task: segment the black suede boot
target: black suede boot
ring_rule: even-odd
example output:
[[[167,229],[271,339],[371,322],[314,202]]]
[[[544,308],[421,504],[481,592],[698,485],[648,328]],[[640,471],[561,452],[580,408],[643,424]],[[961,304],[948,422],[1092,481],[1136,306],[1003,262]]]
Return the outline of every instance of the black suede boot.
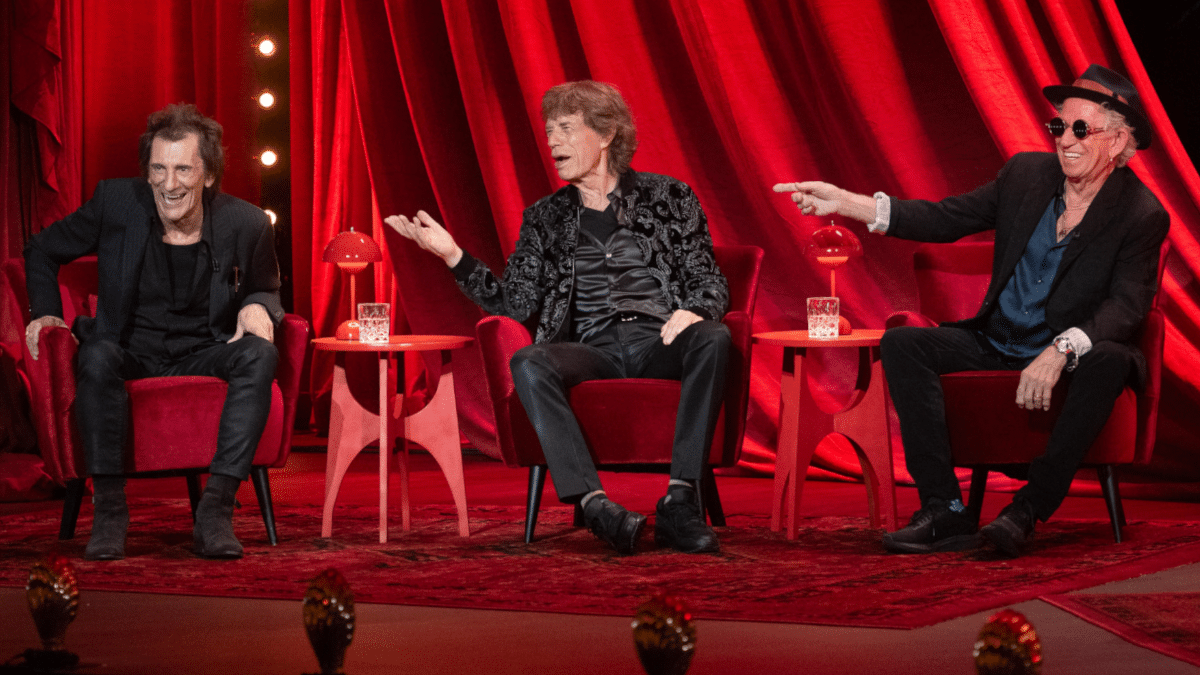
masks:
[[[243,548],[233,532],[232,519],[236,493],[241,481],[231,476],[214,474],[209,477],[196,509],[194,528],[194,551],[199,557],[218,559],[231,559],[242,558]]]
[[[121,476],[92,476],[94,513],[90,539],[85,549],[84,556],[85,560],[123,560],[129,517],[125,494],[125,478]]]

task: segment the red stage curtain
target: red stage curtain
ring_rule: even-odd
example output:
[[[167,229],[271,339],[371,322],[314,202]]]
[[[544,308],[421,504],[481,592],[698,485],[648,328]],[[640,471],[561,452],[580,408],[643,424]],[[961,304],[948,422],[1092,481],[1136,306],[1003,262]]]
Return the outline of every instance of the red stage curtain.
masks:
[[[560,185],[545,154],[539,108],[541,92],[560,81],[590,77],[614,82],[625,92],[637,117],[642,143],[633,166],[680,177],[700,194],[718,242],[758,244],[768,251],[756,330],[797,328],[802,298],[823,292],[828,280],[800,256],[810,231],[825,222],[800,216],[786,199],[768,192],[774,181],[822,178],[859,191],[883,190],[902,197],[939,198],[986,182],[1013,151],[1052,147],[1039,126],[1052,112],[1039,93],[1042,85],[1069,80],[1094,61],[1128,73],[1144,96],[1158,138],[1133,166],[1171,210],[1173,246],[1163,293],[1169,320],[1168,365],[1153,476],[1198,480],[1196,416],[1200,409],[1200,311],[1194,279],[1199,262],[1200,182],[1168,121],[1110,0],[917,0],[708,1],[392,0],[382,3],[290,0],[291,117],[295,310],[312,318],[317,334],[328,335],[348,311],[347,280],[318,257],[328,239],[351,226],[387,241],[379,215],[427,209],[447,225],[465,247],[499,271],[512,248],[523,208]],[[98,179],[136,173],[135,144],[147,114],[169,102],[192,101],[225,124],[229,161],[225,190],[254,202],[260,192],[252,142],[257,119],[248,57],[249,5],[215,0],[26,0],[0,9],[0,97],[9,113],[2,116],[0,252],[15,258],[26,236],[82,203]],[[388,241],[396,257],[359,276],[359,298],[386,298],[397,288],[401,330],[468,334],[480,312],[462,298],[439,261],[404,242]],[[909,243],[874,237],[851,224],[864,240],[867,254],[839,272],[839,290],[847,316],[859,327],[879,327],[890,311],[916,308]],[[760,348],[755,360],[746,467],[770,471],[777,428],[779,352]],[[473,353],[464,352],[459,394],[466,434],[488,452],[490,425]],[[817,465],[845,476],[857,475],[855,460],[829,447],[818,454]],[[848,387],[849,364],[830,359],[824,381],[833,393]]]
[[[26,0],[7,4],[0,13],[0,29],[6,41],[0,52],[0,102],[7,104],[1,120],[5,151],[0,158],[0,188],[6,197],[0,223],[4,258],[19,257],[25,238],[81,205],[101,179],[138,174],[137,143],[148,114],[170,103],[191,102],[224,125],[227,167],[223,185],[225,191],[256,203],[261,189],[253,148],[257,119],[251,58],[249,6],[213,0]]]
[[[249,5],[213,0],[24,0],[0,6],[0,130],[3,147],[0,157],[0,253],[4,260],[19,258],[27,237],[79,207],[101,179],[138,174],[137,144],[148,114],[170,103],[191,102],[224,124],[227,167],[223,189],[255,203],[260,195],[259,175],[253,158],[257,116],[254,95]],[[0,399],[11,403],[0,414],[0,450],[23,450],[27,444],[12,441],[27,422],[20,418],[25,393],[9,362],[0,383],[6,390]],[[20,317],[5,316],[0,335],[11,355],[23,334]],[[4,473],[9,480],[20,463],[6,461]]]
[[[293,153],[312,152],[312,166],[296,162],[296,183],[313,180],[311,197],[297,190],[295,213],[312,213],[311,240],[302,242],[305,225],[297,214],[296,260],[312,260],[310,305],[318,334],[330,333],[345,301],[336,272],[312,257],[338,231],[354,225],[389,243],[404,316],[416,332],[470,334],[479,311],[463,299],[440,261],[390,234],[377,215],[427,210],[447,226],[463,246],[499,271],[513,246],[524,207],[560,186],[544,150],[539,96],[563,80],[594,78],[618,84],[634,110],[641,142],[633,167],[676,176],[696,188],[718,242],[756,244],[768,251],[756,326],[761,331],[802,327],[801,300],[824,291],[828,278],[800,255],[819,219],[801,217],[788,200],[769,191],[778,180],[825,179],[853,190],[932,199],[968,190],[990,179],[1012,152],[1053,148],[1040,124],[1053,115],[1039,89],[1071,79],[1093,61],[1127,72],[1143,95],[1156,133],[1155,145],[1132,164],[1172,212],[1174,247],[1163,292],[1170,322],[1167,380],[1156,467],[1164,478],[1197,480],[1195,415],[1200,402],[1197,343],[1200,314],[1192,281],[1200,256],[1195,239],[1200,223],[1200,184],[1134,51],[1112,0],[931,0],[924,2],[817,0],[810,2],[627,0],[560,2],[553,0],[392,0],[382,4],[316,0],[292,0]],[[857,327],[880,327],[890,311],[916,308],[909,243],[872,236],[853,224],[867,251],[838,274],[843,310]],[[779,351],[757,350],[745,467],[771,470],[778,409]],[[487,416],[473,359],[468,359],[460,403],[471,440],[489,449]],[[857,475],[855,458],[822,447],[815,464],[843,475]],[[847,388],[848,364],[829,359],[824,377],[832,393]],[[384,264],[374,275],[380,292],[390,280]],[[303,80],[311,80],[311,100],[299,96]]]

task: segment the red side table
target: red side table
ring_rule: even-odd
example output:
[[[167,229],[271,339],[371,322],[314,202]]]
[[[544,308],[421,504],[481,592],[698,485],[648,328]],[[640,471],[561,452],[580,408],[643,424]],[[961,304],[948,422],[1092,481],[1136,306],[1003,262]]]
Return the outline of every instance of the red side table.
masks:
[[[390,451],[398,437],[418,443],[429,451],[445,475],[456,504],[460,536],[469,537],[462,459],[451,363],[451,351],[469,345],[474,338],[454,336],[413,335],[392,335],[387,344],[371,344],[333,338],[315,338],[312,343],[317,350],[337,352],[334,371],[329,443],[327,455],[326,482],[321,537],[331,537],[333,509],[341,483],[352,460],[370,443],[379,440],[380,544],[387,541],[388,484]],[[397,394],[395,386],[389,386],[389,362],[392,353],[399,352],[440,350],[442,357],[442,371],[435,395],[421,411],[404,416],[404,394]],[[377,412],[364,407],[354,395],[346,374],[344,355],[348,352],[377,353],[379,387]],[[408,442],[398,455],[401,480],[402,528],[406,531],[411,528],[408,473]],[[404,382],[404,358],[397,359],[396,377],[391,382]],[[390,418],[402,423],[388,427]]]
[[[896,528],[896,506],[891,444],[888,426],[888,394],[880,360],[879,345],[883,330],[855,329],[852,334],[829,340],[810,339],[806,330],[761,333],[753,336],[754,343],[784,347],[781,387],[780,431],[776,462],[771,527],[773,531],[784,531],[789,539],[795,539],[803,484],[816,447],[826,436],[836,436],[853,447],[863,471],[872,527]],[[809,379],[803,368],[807,349],[857,348],[859,357],[855,390],[844,406],[832,412],[823,411],[813,399]]]

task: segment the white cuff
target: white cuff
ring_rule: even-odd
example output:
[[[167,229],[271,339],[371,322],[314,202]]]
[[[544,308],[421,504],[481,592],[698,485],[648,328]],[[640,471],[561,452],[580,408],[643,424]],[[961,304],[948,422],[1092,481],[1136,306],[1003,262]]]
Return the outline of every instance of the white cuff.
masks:
[[[1056,339],[1060,337],[1067,339],[1072,349],[1077,357],[1081,357],[1092,349],[1092,343],[1089,337],[1079,327],[1072,327],[1062,332]]]
[[[869,231],[880,234],[886,234],[890,224],[890,200],[886,194],[882,192],[876,192],[873,196],[876,200],[876,220],[872,223],[868,224]]]

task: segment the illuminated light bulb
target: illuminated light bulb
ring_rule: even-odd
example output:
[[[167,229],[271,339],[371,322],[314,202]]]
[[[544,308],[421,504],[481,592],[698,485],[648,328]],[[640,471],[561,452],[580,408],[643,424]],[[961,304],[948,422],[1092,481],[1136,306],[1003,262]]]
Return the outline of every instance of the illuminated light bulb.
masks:
[[[272,225],[276,224],[278,220],[278,215],[273,210],[269,209],[264,209],[264,211],[268,216],[270,220]]]
[[[277,153],[272,150],[268,149],[263,151],[260,157],[260,161],[264,166],[269,167],[274,166],[279,159]]]
[[[258,52],[263,56],[270,56],[274,54],[276,50],[276,46],[273,40],[269,37],[264,37],[257,45]]]
[[[268,90],[264,90],[258,97],[257,101],[261,108],[265,109],[269,109],[273,107],[276,100],[274,94]]]

